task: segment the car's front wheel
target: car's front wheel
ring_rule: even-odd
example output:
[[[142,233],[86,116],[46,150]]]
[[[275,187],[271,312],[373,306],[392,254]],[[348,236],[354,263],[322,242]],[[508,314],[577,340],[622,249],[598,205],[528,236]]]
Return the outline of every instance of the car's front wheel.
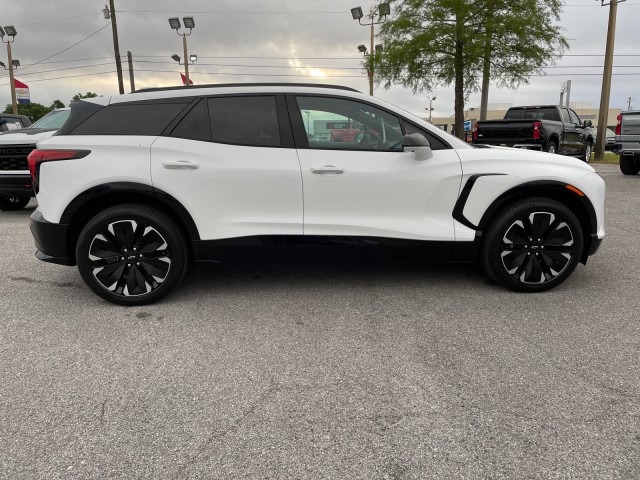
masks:
[[[494,219],[487,230],[482,249],[482,264],[487,274],[508,288],[516,291],[527,292],[535,292],[547,290],[556,286],[566,280],[576,267],[582,253],[584,241],[584,235],[578,219],[565,205],[551,199],[537,197],[521,200],[501,211]]]
[[[187,247],[183,233],[174,221],[156,209],[142,205],[127,204],[112,207],[103,211],[90,220],[80,233],[76,248],[76,259],[79,271],[86,284],[97,294],[108,301],[122,305],[134,306],[156,302],[168,294],[183,278],[187,264]]]

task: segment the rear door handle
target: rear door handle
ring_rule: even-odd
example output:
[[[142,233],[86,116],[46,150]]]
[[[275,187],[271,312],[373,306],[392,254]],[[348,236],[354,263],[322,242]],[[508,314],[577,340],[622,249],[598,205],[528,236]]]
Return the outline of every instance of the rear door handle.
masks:
[[[164,169],[199,169],[199,164],[191,161],[185,160],[169,160],[161,162]]]
[[[326,166],[318,167],[310,167],[310,171],[314,174],[343,174],[345,171],[345,169],[331,165],[324,165]]]

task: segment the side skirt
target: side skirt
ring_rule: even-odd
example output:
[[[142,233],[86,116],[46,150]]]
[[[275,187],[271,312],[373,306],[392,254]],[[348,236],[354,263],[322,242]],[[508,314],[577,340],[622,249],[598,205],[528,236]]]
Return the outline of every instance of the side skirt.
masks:
[[[371,262],[388,263],[428,263],[453,261],[462,262],[474,262],[480,242],[427,241],[377,237],[329,236],[279,236],[256,236],[224,239],[220,240],[198,240],[192,242],[195,261],[240,264],[317,262],[338,263],[366,263]]]

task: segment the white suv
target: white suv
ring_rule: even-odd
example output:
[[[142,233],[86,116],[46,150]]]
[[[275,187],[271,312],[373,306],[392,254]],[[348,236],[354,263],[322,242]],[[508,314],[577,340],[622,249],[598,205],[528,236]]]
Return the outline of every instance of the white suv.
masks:
[[[168,294],[181,280],[189,262],[325,260],[349,262],[365,259],[410,262],[454,260],[481,262],[488,275],[512,290],[537,292],[551,288],[564,281],[579,263],[595,252],[603,239],[604,182],[589,165],[574,159],[539,152],[502,148],[474,148],[394,106],[344,87],[286,84],[247,84],[152,89],[119,96],[94,98],[75,103],[66,125],[28,157],[39,206],[32,216],[31,225],[40,260],[77,266],[83,279],[94,292],[115,304],[138,305],[154,302]],[[332,130],[359,129],[348,140],[337,141]]]

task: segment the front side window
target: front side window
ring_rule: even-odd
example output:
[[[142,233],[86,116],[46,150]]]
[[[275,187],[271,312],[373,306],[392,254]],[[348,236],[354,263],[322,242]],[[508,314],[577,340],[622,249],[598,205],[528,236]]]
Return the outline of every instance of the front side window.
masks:
[[[240,96],[236,97],[220,97],[208,99],[208,105],[211,128],[211,140],[215,142],[249,146],[266,146],[273,147],[282,145],[279,128],[275,97],[271,96]]]
[[[298,106],[310,148],[319,149],[394,151],[402,151],[402,131],[398,118],[372,106],[352,100],[323,97],[297,97]]]
[[[567,109],[563,108],[562,110],[561,108],[562,119],[564,123],[571,123],[570,117],[568,112]]]
[[[578,125],[581,123],[579,118],[575,112],[571,110],[569,110],[570,118],[571,118],[571,122],[577,125]]]

